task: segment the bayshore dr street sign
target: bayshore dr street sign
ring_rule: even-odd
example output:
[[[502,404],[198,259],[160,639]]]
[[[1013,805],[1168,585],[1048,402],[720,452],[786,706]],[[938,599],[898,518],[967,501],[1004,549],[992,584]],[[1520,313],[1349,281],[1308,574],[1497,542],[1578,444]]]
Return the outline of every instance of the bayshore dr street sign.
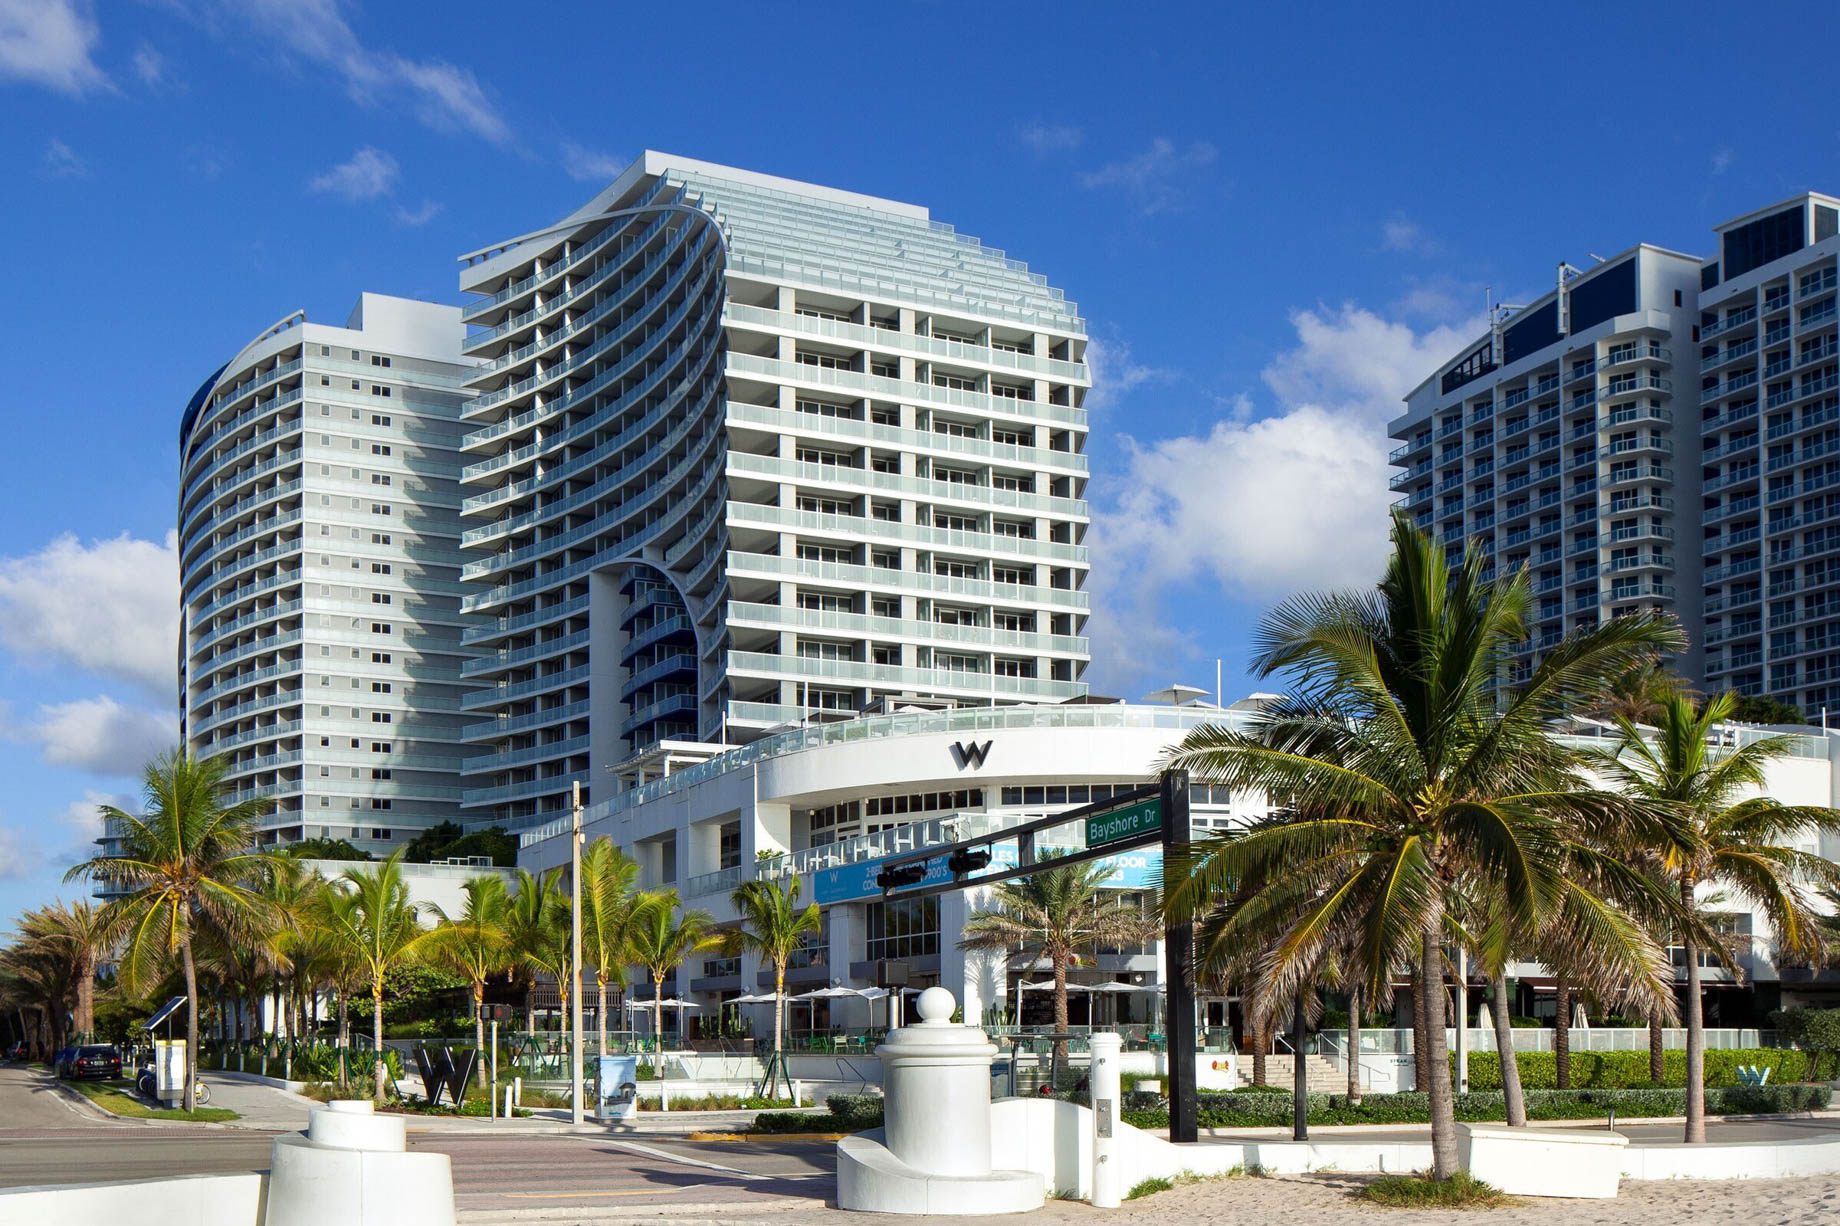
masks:
[[[1085,841],[1088,848],[1125,839],[1146,839],[1160,836],[1163,824],[1163,808],[1160,796],[1153,796],[1120,808],[1089,816],[1085,819]]]
[[[853,866],[818,884],[817,894],[845,897],[873,887],[885,899],[906,899],[983,886],[1056,868],[1105,859],[1123,860],[1122,851],[1159,843],[1158,877],[1186,853],[1190,835],[1188,772],[1169,769],[1155,783],[1094,804],[1035,819],[971,839],[890,856],[860,868]],[[1165,1018],[1170,1094],[1170,1140],[1193,1143],[1197,1138],[1196,1047],[1192,922],[1188,916],[1165,915],[1164,954],[1167,1003]],[[1083,828],[1084,848],[1056,848],[1048,842],[1064,827]]]

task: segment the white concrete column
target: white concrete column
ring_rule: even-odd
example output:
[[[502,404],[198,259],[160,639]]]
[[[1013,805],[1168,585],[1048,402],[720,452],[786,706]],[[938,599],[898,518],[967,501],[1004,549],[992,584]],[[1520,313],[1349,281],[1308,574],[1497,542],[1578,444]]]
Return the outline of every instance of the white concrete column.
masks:
[[[1115,1149],[1117,1128],[1121,1112],[1121,1085],[1120,1074],[1122,1037],[1114,1032],[1094,1032],[1089,1039],[1091,1058],[1088,1077],[1091,1105],[1093,1167],[1091,1177],[1091,1202],[1095,1208],[1116,1208],[1121,1204],[1123,1191],[1123,1157]]]
[[[921,1022],[896,1030],[878,1050],[884,1068],[886,1144],[891,1155],[914,1170],[935,1176],[976,1177],[991,1173],[990,1106],[990,1062],[997,1049],[979,1028],[951,1024],[949,1020],[956,1004],[950,992],[936,986],[921,993],[915,1005]]]

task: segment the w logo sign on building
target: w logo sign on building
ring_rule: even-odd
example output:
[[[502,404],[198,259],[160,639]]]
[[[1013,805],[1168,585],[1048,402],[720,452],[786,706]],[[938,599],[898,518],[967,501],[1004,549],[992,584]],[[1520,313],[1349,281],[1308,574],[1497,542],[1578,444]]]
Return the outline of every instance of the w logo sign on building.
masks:
[[[982,743],[972,742],[957,742],[952,745],[951,750],[956,763],[961,770],[970,767],[980,768],[985,764],[993,742],[988,740]]]

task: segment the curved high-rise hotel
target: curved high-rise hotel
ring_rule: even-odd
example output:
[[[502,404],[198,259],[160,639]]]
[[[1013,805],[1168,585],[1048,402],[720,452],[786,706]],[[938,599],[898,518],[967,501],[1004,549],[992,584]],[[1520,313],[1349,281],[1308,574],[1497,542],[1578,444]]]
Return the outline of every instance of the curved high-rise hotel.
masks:
[[[465,695],[469,818],[523,827],[566,808],[572,780],[610,794],[614,779],[589,772],[668,753],[671,741],[742,742],[775,728],[904,704],[1055,701],[1082,696],[1086,660],[1085,330],[1074,306],[1038,273],[929,217],[924,208],[649,152],[585,205],[553,226],[463,257],[465,353],[473,359],[461,474],[470,645],[482,652],[463,669],[481,687]]]
[[[458,308],[364,293],[345,327],[311,323],[298,311],[252,340],[199,388],[181,419],[179,533],[181,588],[180,696],[184,741],[196,756],[227,758],[235,797],[272,801],[261,828],[267,843],[329,836],[383,853],[437,822],[459,816],[461,663],[457,447],[468,362],[460,355]]]

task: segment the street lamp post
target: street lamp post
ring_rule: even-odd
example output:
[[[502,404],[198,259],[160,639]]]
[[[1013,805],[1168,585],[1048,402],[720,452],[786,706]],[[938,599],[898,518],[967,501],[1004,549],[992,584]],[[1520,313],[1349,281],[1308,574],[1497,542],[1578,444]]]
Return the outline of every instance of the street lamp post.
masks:
[[[572,785],[571,884],[572,895],[571,916],[572,927],[571,940],[571,1121],[579,1127],[584,1121],[582,1068],[584,1051],[581,993],[582,903],[581,863],[582,825],[581,785],[577,779]]]

